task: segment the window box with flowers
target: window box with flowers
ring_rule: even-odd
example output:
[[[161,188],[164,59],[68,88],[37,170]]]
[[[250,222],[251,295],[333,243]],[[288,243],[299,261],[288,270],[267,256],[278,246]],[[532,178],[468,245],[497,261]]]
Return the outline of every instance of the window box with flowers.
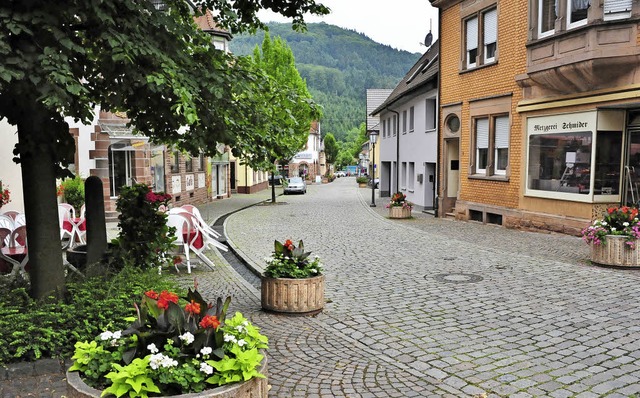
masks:
[[[323,309],[325,301],[324,296],[324,277],[321,264],[318,257],[310,258],[311,252],[304,252],[304,243],[301,239],[296,247],[291,240],[286,240],[284,244],[276,240],[274,244],[274,251],[271,257],[265,259],[267,265],[261,283],[261,303],[263,309],[274,312],[301,315],[310,315],[318,313]]]
[[[413,205],[414,204],[406,199],[406,195],[400,192],[398,192],[392,195],[390,202],[386,206],[389,210],[389,218],[396,219],[410,218]]]
[[[263,350],[267,348],[267,338],[238,312],[231,319],[225,320],[230,298],[224,301],[218,297],[216,304],[205,302],[196,289],[187,293],[186,304],[180,304],[178,295],[167,291],[157,293],[151,290],[144,293],[140,305],[135,305],[136,314],[132,324],[124,331],[104,331],[92,342],[78,342],[75,346],[74,363],[67,373],[68,397],[126,396],[130,397],[177,396],[188,396],[228,398],[235,397],[266,397],[268,388],[266,378],[266,360]]]
[[[591,246],[591,259],[592,263],[602,265],[624,267],[640,267],[640,247],[637,242],[640,237],[640,223],[639,212],[637,208],[624,206],[622,207],[612,207],[607,209],[607,212],[602,220],[596,220],[589,226],[582,231],[583,240]]]

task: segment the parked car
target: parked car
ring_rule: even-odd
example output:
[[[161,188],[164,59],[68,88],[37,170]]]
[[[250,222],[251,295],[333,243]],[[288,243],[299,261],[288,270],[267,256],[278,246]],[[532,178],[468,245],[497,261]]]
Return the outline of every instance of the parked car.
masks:
[[[299,193],[306,194],[306,184],[305,180],[301,177],[291,177],[287,178],[287,182],[284,188],[284,194],[295,193]]]
[[[368,184],[370,187],[372,184],[372,180],[375,185],[374,184],[374,188],[379,188],[379,183],[380,179],[378,178],[374,178],[376,179],[369,179]]]
[[[341,177],[345,177],[346,175],[347,174],[343,171],[338,171],[334,173],[334,176],[338,178]]]

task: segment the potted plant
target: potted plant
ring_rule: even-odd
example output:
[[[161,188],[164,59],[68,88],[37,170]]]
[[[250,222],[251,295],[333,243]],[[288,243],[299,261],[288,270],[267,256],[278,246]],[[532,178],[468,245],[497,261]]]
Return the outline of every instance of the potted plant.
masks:
[[[196,289],[189,291],[183,304],[175,293],[164,291],[158,293],[151,290],[144,293],[140,304],[135,305],[136,314],[131,325],[124,331],[105,331],[92,341],[75,343],[74,363],[67,372],[69,397],[127,396],[132,397],[163,396],[174,396],[187,393],[196,393],[201,397],[232,397],[231,391],[238,391],[238,396],[267,397],[266,361],[262,350],[267,348],[267,338],[238,312],[229,320],[224,319],[230,302],[230,297],[223,302],[220,297],[215,304],[205,302]]]
[[[398,192],[392,195],[390,202],[386,206],[389,210],[389,218],[410,218],[413,205],[414,204],[406,199],[406,195],[400,192]]]
[[[324,306],[324,277],[321,263],[318,257],[310,258],[311,252],[305,252],[303,243],[301,239],[296,247],[291,240],[286,240],[284,244],[276,240],[274,244],[274,251],[271,257],[265,259],[267,265],[261,283],[261,298],[262,308],[268,311],[293,314],[314,314],[320,312]]]
[[[591,261],[596,264],[629,267],[635,267],[640,266],[640,249],[637,244],[638,238],[640,238],[639,212],[637,208],[633,207],[624,206],[622,207],[610,207],[602,219],[596,220],[582,231],[582,239],[591,246]]]
[[[365,176],[358,176],[356,179],[356,181],[359,185],[360,188],[366,188],[368,182],[368,178]]]
[[[64,196],[64,200],[68,203],[73,206],[77,215],[80,215],[80,210],[85,200],[84,184],[84,180],[80,176],[76,175],[73,179],[65,179],[61,184],[62,189],[58,188],[58,194],[61,190]]]

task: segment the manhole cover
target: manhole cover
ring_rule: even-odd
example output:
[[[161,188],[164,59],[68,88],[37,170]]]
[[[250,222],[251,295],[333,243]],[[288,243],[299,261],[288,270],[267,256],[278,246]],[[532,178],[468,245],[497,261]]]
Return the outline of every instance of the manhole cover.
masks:
[[[478,282],[483,280],[483,277],[474,274],[464,273],[449,273],[445,274],[438,274],[432,277],[440,282],[461,284],[462,283],[473,283]],[[425,276],[425,279],[429,277],[431,276]]]

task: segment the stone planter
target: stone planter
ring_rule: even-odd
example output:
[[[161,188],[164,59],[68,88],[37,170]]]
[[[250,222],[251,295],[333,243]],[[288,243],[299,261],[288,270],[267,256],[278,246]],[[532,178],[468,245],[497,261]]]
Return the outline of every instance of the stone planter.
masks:
[[[590,245],[591,249],[591,261],[596,264],[602,265],[622,267],[640,267],[640,242],[637,243],[634,248],[630,248],[626,243],[626,237],[614,235],[607,235],[604,244],[596,245]]]
[[[261,303],[264,310],[281,313],[301,315],[310,315],[320,312],[324,306],[325,301],[324,296],[324,274],[316,277],[299,279],[263,277],[261,283]]]
[[[399,219],[410,218],[411,216],[411,208],[407,207],[407,208],[400,206],[390,206],[389,209],[389,218],[395,219]]]
[[[183,394],[169,396],[176,398],[268,398],[268,379],[256,378],[255,377],[245,382],[231,384],[206,390],[199,393]],[[78,372],[71,372],[67,371],[66,375],[67,381],[67,398],[100,398],[102,392],[87,385],[81,378]],[[263,350],[264,359],[258,371],[267,377],[267,358]]]
[[[365,188],[367,187],[367,183],[358,183],[360,189],[361,188]]]

